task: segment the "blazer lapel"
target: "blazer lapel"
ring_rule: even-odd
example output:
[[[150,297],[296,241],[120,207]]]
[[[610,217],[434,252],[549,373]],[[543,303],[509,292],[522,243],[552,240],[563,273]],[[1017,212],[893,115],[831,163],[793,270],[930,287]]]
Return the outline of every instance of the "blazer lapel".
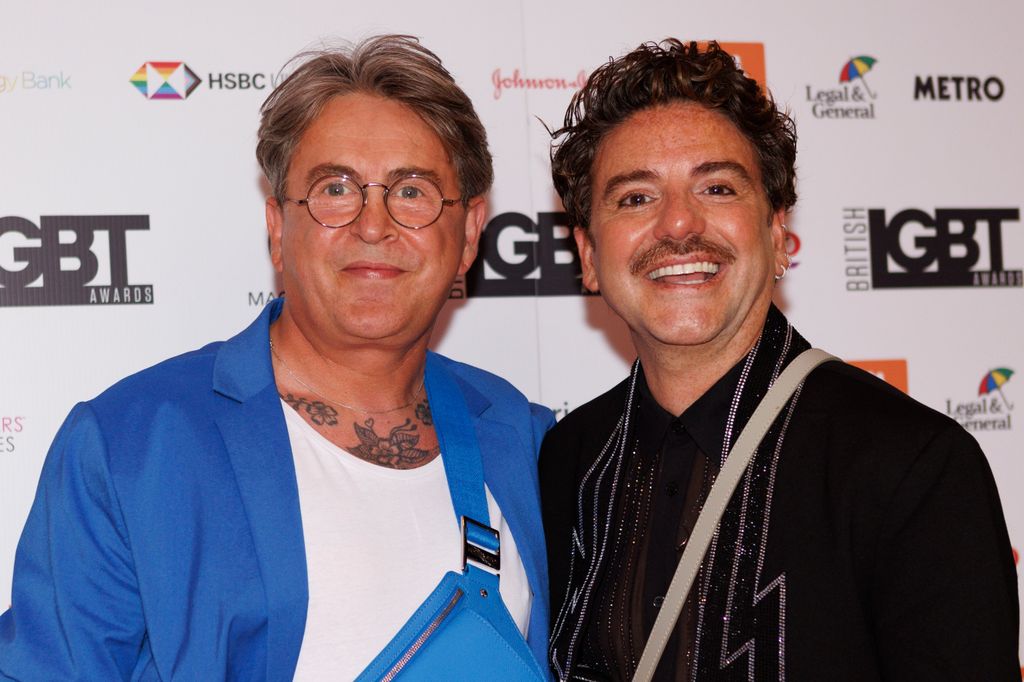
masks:
[[[483,459],[483,474],[489,488],[516,538],[516,547],[522,560],[530,586],[537,592],[540,585],[547,586],[547,578],[540,584],[541,572],[536,551],[545,545],[541,529],[541,517],[537,508],[537,493],[529,488],[537,486],[536,477],[529,469],[524,470],[524,458],[513,456],[513,452],[526,453],[525,445],[520,439],[514,428],[502,422],[481,418],[476,423],[476,435],[480,443],[480,452]]]
[[[547,566],[539,504],[539,486],[534,453],[511,424],[487,416],[491,406],[490,401],[474,387],[457,377],[459,385],[465,395],[467,406],[473,419],[483,462],[485,481],[517,541],[517,547],[534,595],[534,605],[530,623],[543,623],[542,631],[546,631],[548,612],[547,594],[548,586]]]
[[[253,537],[266,595],[267,617],[267,680],[291,680],[302,643],[308,603],[308,589],[304,543],[296,477],[285,421],[274,381],[268,346],[269,323],[279,314],[280,304],[276,300],[249,328],[222,346],[215,366],[214,390],[225,397],[224,406],[216,419],[232,464]]]

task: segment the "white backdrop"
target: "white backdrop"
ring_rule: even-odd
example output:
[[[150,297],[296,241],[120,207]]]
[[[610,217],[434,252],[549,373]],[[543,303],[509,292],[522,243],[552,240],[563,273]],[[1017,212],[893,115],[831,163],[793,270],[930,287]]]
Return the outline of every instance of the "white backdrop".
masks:
[[[49,442],[69,408],[132,371],[242,329],[277,288],[266,252],[261,175],[253,155],[259,107],[282,65],[300,49],[383,32],[412,32],[438,53],[474,101],[489,132],[497,179],[489,201],[494,247],[484,256],[483,282],[459,287],[432,342],[439,351],[506,376],[534,400],[558,410],[575,407],[621,380],[633,356],[622,327],[599,299],[572,294],[575,262],[564,246],[548,170],[548,138],[539,120],[557,125],[581,74],[643,41],[670,36],[749,43],[763,52],[768,87],[798,121],[800,202],[791,219],[795,267],[779,290],[778,302],[810,341],[850,360],[879,361],[886,377],[938,411],[957,415],[982,443],[997,478],[1013,543],[1024,539],[1024,503],[1016,490],[1024,466],[1017,401],[1024,401],[1023,377],[997,371],[998,389],[979,395],[979,386],[990,371],[1024,369],[1022,304],[1024,149],[1018,28],[1024,21],[1024,5],[991,0],[968,3],[818,3],[811,0],[781,0],[770,7],[734,0],[697,4],[636,0],[626,5],[594,2],[416,3],[405,0],[374,4],[220,2],[134,3],[7,3],[0,18],[0,524],[0,609],[8,602],[14,552]],[[149,98],[162,82],[151,62],[169,62],[171,99]],[[869,57],[870,71],[844,84],[839,74],[854,57]],[[188,80],[180,61],[200,80],[186,97]],[[494,295],[503,286],[517,295]]]

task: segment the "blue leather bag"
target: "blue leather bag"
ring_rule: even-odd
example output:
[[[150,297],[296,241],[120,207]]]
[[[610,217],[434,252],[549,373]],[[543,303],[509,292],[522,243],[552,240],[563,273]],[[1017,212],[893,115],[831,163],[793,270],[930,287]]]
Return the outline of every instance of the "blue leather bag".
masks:
[[[486,569],[500,570],[500,538],[498,532],[485,523],[489,516],[484,489],[482,462],[475,434],[462,393],[447,372],[428,369],[427,392],[457,521],[461,526],[463,541],[463,568],[461,572],[449,571],[401,630],[360,675],[356,682],[439,680],[543,680],[547,679],[505,606],[499,592],[499,575]],[[428,364],[438,361],[428,355]]]

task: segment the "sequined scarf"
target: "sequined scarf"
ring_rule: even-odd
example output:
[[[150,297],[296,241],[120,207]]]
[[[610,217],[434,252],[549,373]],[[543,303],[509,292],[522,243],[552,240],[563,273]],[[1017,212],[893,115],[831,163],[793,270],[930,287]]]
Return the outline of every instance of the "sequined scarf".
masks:
[[[744,680],[785,680],[785,624],[786,590],[785,574],[770,576],[763,574],[776,473],[785,435],[800,392],[799,388],[763,439],[741,483],[723,515],[693,589],[698,591],[696,634],[690,650],[691,680],[705,682]],[[631,371],[624,410],[606,443],[581,480],[570,550],[569,584],[553,628],[549,659],[559,680],[572,680],[573,667],[596,599],[595,593],[616,543],[629,540],[617,536],[616,507],[620,500],[634,435],[636,384],[640,368],[638,359]],[[756,344],[743,360],[741,374],[733,394],[724,430],[720,466],[752,413],[785,366],[810,346],[773,305]]]

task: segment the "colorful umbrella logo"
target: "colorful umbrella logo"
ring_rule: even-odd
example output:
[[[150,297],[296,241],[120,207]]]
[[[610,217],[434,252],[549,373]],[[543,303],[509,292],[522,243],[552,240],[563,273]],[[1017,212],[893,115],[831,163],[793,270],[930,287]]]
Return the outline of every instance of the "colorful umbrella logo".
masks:
[[[980,384],[978,395],[981,396],[989,394],[993,391],[997,391],[1007,405],[1009,409],[1013,410],[1013,405],[1008,402],[1001,388],[1010,378],[1014,374],[1013,370],[1006,368],[998,368],[990,371],[984,376]]]
[[[850,59],[842,68],[839,79],[839,83],[847,83],[859,78],[870,96],[873,100],[876,96],[870,89],[863,75],[870,71],[877,60],[871,56],[862,55]]]

